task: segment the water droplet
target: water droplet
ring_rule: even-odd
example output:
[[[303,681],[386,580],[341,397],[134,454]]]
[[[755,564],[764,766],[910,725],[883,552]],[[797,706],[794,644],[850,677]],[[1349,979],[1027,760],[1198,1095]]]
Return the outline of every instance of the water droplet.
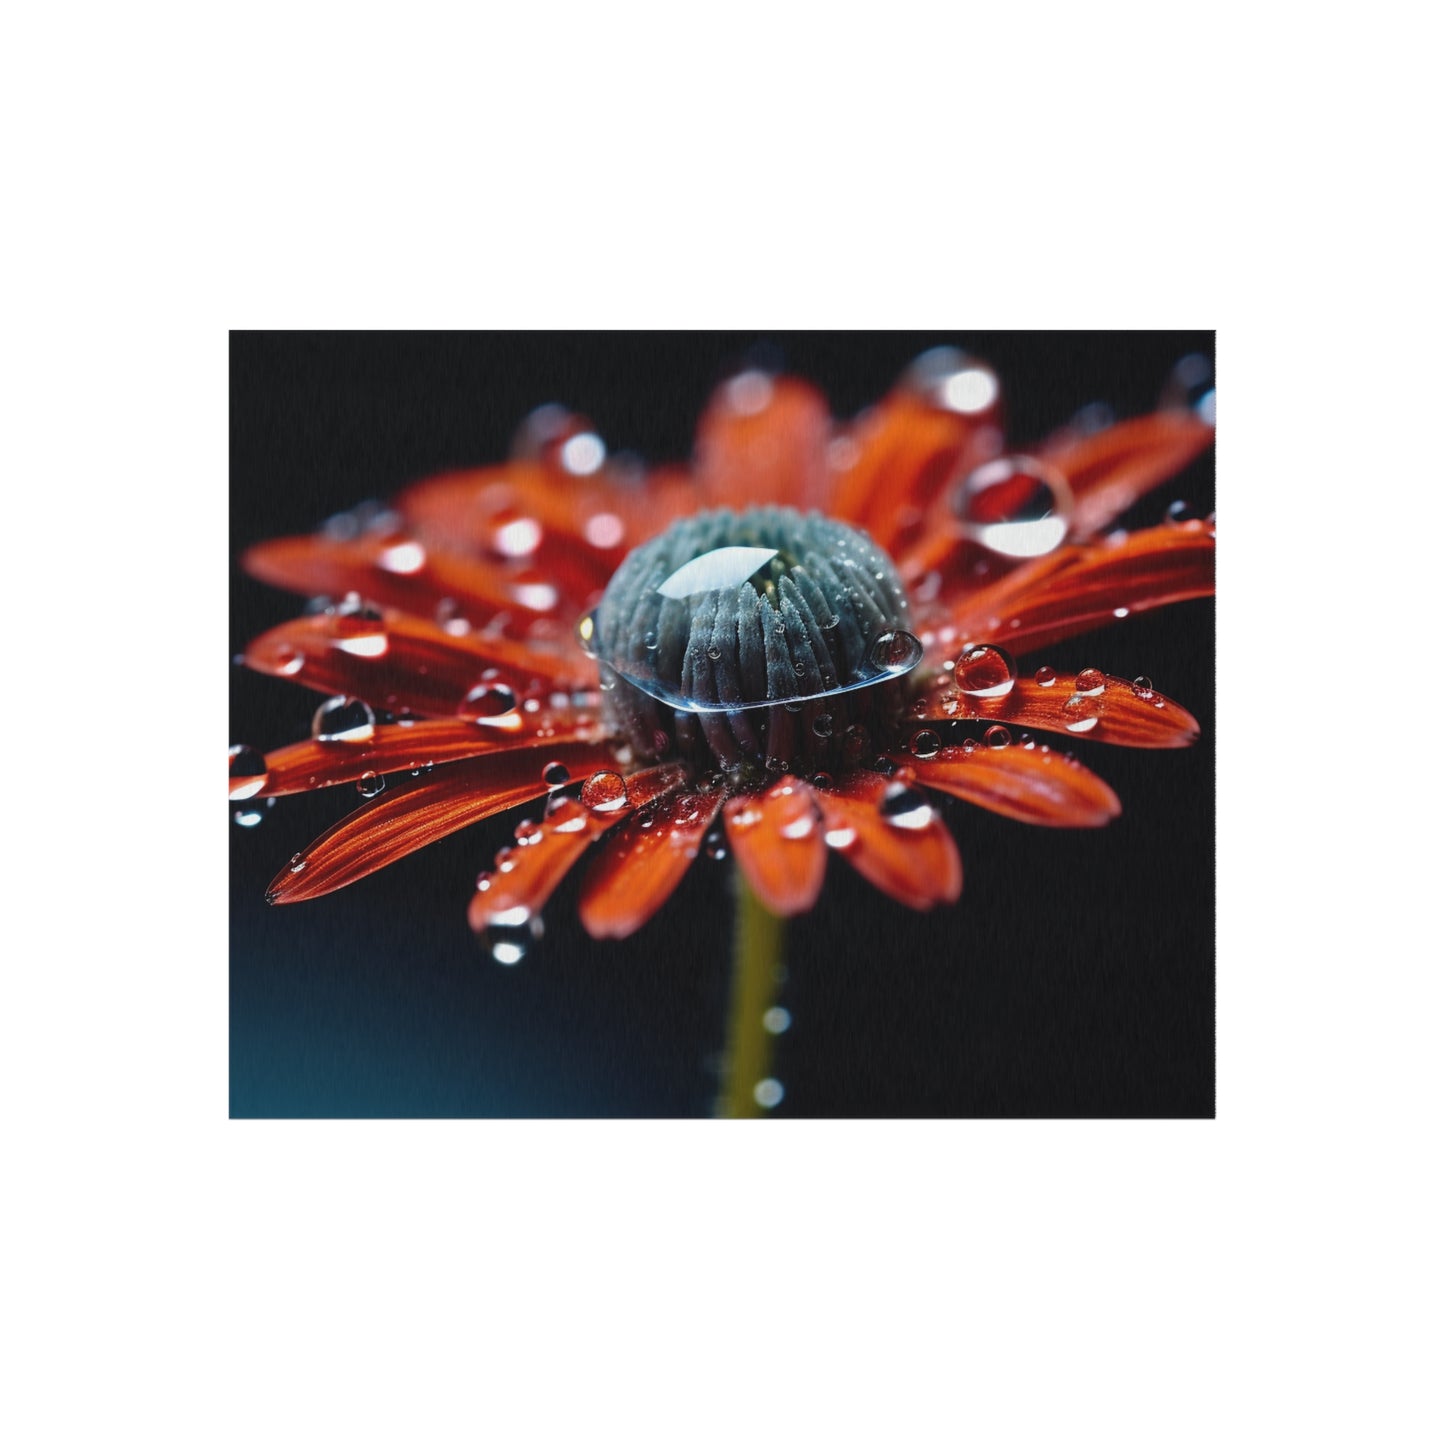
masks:
[[[1181,499],[1176,499],[1170,503],[1165,512],[1164,519],[1165,523],[1171,525],[1183,525],[1197,519],[1198,515],[1197,508],[1189,502]]]
[[[376,797],[385,789],[386,783],[385,778],[373,771],[367,771],[357,782],[357,791],[362,797],[370,799]]]
[[[507,508],[491,517],[487,544],[493,552],[504,558],[515,559],[528,557],[536,552],[543,539],[543,526],[534,518]]]
[[[852,826],[844,825],[827,830],[824,835],[824,840],[827,846],[834,849],[844,849],[850,846],[855,842],[857,837],[856,831]]]
[[[1064,702],[1063,712],[1066,727],[1071,733],[1081,734],[1093,730],[1097,725],[1104,706],[1104,698],[1097,694],[1076,693]]]
[[[1129,616],[1129,609],[1126,607],[1116,607],[1113,611],[1113,616],[1118,620],[1123,620]]]
[[[766,1010],[762,1019],[763,1028],[770,1034],[779,1035],[787,1031],[791,1024],[791,1016],[788,1010],[777,1005]]]
[[[541,843],[545,835],[545,831],[541,822],[533,819],[524,819],[517,824],[514,830],[514,839],[519,846],[526,847]]]
[[[728,855],[725,834],[720,830],[715,829],[707,835],[705,842],[705,849],[707,857],[713,861],[720,862],[726,859]]]
[[[953,676],[959,691],[971,697],[994,698],[1006,696],[1013,690],[1017,677],[1017,668],[1013,658],[1003,649],[985,645],[971,645],[963,650],[955,665]]]
[[[913,735],[910,745],[910,749],[913,755],[920,758],[927,759],[935,757],[941,748],[941,740],[938,733],[929,729],[922,729]]]
[[[995,725],[988,728],[984,735],[984,742],[991,749],[998,750],[1008,747],[1012,740],[1011,734],[1008,728],[1002,725]]]
[[[1155,697],[1152,680],[1146,676],[1139,676],[1134,679],[1131,686],[1135,696],[1145,701],[1152,701]]]
[[[245,745],[236,745],[229,748],[229,801],[240,801],[253,797],[263,789],[267,781],[268,771],[265,757],[258,749]]]
[[[921,793],[900,782],[891,782],[885,791],[879,806],[880,815],[892,826],[910,830],[926,828],[934,818],[933,810],[926,797]]]
[[[501,913],[483,932],[484,943],[494,961],[508,967],[518,965],[531,953],[536,942],[543,936],[544,928],[540,916],[533,916],[523,907]]]
[[[621,775],[612,771],[599,771],[588,778],[581,789],[580,798],[583,805],[591,811],[605,816],[619,811],[627,807],[629,799],[625,781]]]
[[[1034,682],[1041,687],[1051,687],[1057,682],[1057,672],[1049,666],[1040,666],[1034,674]]]
[[[404,541],[383,549],[377,559],[379,565],[383,570],[400,575],[411,575],[421,571],[426,564],[427,558],[424,547],[417,541]]]
[[[568,439],[559,449],[559,459],[564,470],[573,475],[586,476],[597,472],[605,462],[607,453],[605,444],[599,436],[591,432],[582,432]]]
[[[997,400],[1000,389],[998,379],[991,367],[955,348],[939,347],[924,353],[911,364],[904,376],[904,385],[935,407],[971,416],[986,412]]]
[[[277,648],[275,655],[275,668],[279,676],[296,676],[302,669],[305,662],[304,655],[287,645],[282,645]]]
[[[248,829],[253,828],[260,823],[275,804],[275,798],[256,799],[256,801],[236,810],[233,814],[235,825]]]
[[[832,775],[825,771],[820,771],[813,774],[809,781],[814,788],[833,788],[835,780]]]
[[[1030,457],[1010,456],[991,461],[973,471],[955,491],[953,506],[967,537],[994,552],[1012,558],[1040,557],[1056,549],[1066,536],[1074,507],[1073,494],[1059,470]]]
[[[650,651],[654,650],[658,647],[659,641],[659,637],[656,629],[650,629],[645,632],[643,640],[645,648]]]
[[[1216,404],[1213,368],[1208,358],[1199,354],[1191,354],[1181,359],[1172,370],[1161,395],[1160,409],[1190,411],[1211,426],[1216,423]]]
[[[544,768],[542,774],[543,781],[553,788],[563,786],[569,781],[570,775],[569,771],[565,765],[559,761],[554,761],[547,764]]]
[[[306,860],[300,853],[293,854],[287,866],[290,873],[294,875],[303,871],[307,865]]]
[[[716,661],[720,659],[722,655],[722,651],[720,647],[716,645],[710,645],[707,649],[707,655],[709,659]]]
[[[1106,684],[1106,677],[1100,670],[1092,668],[1086,668],[1078,673],[1075,682],[1075,692],[1081,695],[1092,696],[1100,694],[1104,691]]]
[[[375,718],[372,709],[364,700],[341,696],[328,699],[315,711],[312,723],[312,737],[317,741],[327,743],[358,743],[370,740],[374,733]]]
[[[827,738],[832,735],[834,724],[832,716],[825,712],[817,715],[812,722],[812,731],[818,738]]]
[[[918,664],[923,654],[923,646],[916,636],[906,631],[885,631],[874,640],[869,654],[872,665],[884,671],[897,675],[906,673]]]
[[[515,692],[505,684],[483,683],[470,690],[458,709],[458,714],[464,718],[481,719],[503,716],[515,710],[518,704]]]
[[[966,738],[960,745],[961,751],[966,755],[974,753],[980,745],[977,739],[971,738]]]
[[[588,657],[596,658],[598,640],[596,615],[595,611],[583,616],[576,625],[576,636],[579,646]]]
[[[1019,746],[1025,750],[1033,750],[1036,746],[1034,736],[1027,732],[1022,732],[1017,740]]]
[[[758,1082],[754,1087],[753,1096],[758,1106],[770,1110],[777,1107],[782,1101],[785,1095],[784,1087],[777,1079],[769,1077]]]
[[[830,631],[836,628],[840,621],[840,615],[836,613],[830,613],[829,615],[819,620],[819,626],[822,631]]]

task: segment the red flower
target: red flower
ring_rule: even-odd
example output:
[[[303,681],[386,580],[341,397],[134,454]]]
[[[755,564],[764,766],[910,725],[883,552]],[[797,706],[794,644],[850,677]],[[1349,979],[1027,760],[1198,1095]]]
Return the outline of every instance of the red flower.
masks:
[[[952,352],[929,352],[875,409],[840,427],[807,382],[748,371],[722,386],[701,420],[694,467],[650,471],[611,460],[585,420],[548,407],[532,415],[510,463],[422,482],[397,498],[394,512],[337,519],[319,534],[264,543],[245,554],[251,575],[297,592],[347,598],[266,633],[246,648],[244,663],[335,697],[319,711],[313,740],[267,754],[232,749],[231,797],[242,800],[355,783],[369,799],[294,859],[271,884],[272,902],[298,902],[337,889],[467,824],[544,797],[549,804],[480,880],[469,911],[474,928],[525,923],[590,848],[579,910],[594,937],[626,937],[656,913],[700,849],[724,839],[760,900],[782,916],[804,912],[818,899],[830,850],[899,902],[920,910],[959,897],[963,872],[952,837],[921,789],[948,793],[1020,821],[1062,827],[1099,827],[1120,811],[1104,780],[1023,728],[1145,749],[1187,746],[1199,733],[1193,717],[1146,682],[1016,667],[1014,658],[1134,613],[1213,592],[1214,525],[1179,519],[1127,535],[1107,531],[1117,517],[1211,443],[1213,413],[1184,403],[1096,431],[1066,430],[1024,456],[1003,456],[997,379],[987,366]],[[692,557],[745,547],[747,570],[672,588]],[[826,556],[853,556],[843,593],[817,582]]]

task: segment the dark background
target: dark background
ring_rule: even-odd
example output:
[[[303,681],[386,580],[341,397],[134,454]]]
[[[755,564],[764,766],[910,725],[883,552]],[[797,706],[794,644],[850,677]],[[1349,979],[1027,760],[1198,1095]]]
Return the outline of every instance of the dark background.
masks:
[[[1125,814],[1104,831],[1035,829],[938,797],[964,856],[965,892],[958,905],[919,916],[889,901],[834,858],[820,906],[789,928],[791,1030],[779,1040],[776,1073],[788,1089],[779,1116],[1212,1116],[1214,1108],[1214,604],[1202,600],[1136,618],[1023,661],[1149,677],[1198,716],[1203,737],[1192,751],[1137,752],[1071,739],[1065,743],[1116,788]],[[708,1112],[724,1021],[732,865],[699,860],[662,912],[632,941],[594,944],[575,920],[576,870],[546,908],[547,935],[519,967],[499,967],[474,940],[464,916],[473,881],[526,812],[490,819],[327,898],[269,909],[263,889],[283,862],[358,802],[350,788],[280,800],[256,829],[231,828],[231,1107],[233,1116],[673,1116]],[[516,425],[533,406],[557,400],[590,416],[612,450],[635,450],[652,462],[686,457],[696,418],[716,382],[751,358],[810,377],[844,417],[878,399],[912,358],[934,344],[957,344],[993,363],[1003,382],[1010,440],[1026,445],[1098,400],[1125,416],[1152,409],[1172,364],[1190,351],[1213,355],[1213,333],[257,334],[232,335],[230,655],[303,604],[240,575],[235,558],[253,540],[312,529],[330,514],[443,469],[502,460]],[[305,736],[318,694],[233,668],[230,741],[269,749]],[[1213,510],[1213,454],[1136,507],[1127,524],[1151,524],[1176,497]]]

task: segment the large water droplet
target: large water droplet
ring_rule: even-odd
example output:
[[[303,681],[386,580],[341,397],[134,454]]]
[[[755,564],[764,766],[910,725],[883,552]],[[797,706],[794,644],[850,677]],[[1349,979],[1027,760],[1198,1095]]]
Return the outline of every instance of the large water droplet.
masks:
[[[469,691],[458,710],[458,715],[466,718],[483,719],[502,716],[516,710],[517,698],[515,692],[505,684],[487,683],[478,685]]]
[[[984,742],[990,749],[999,750],[1006,748],[1012,743],[1012,737],[1008,728],[1002,725],[995,725],[988,728],[984,735]]]
[[[903,379],[904,386],[937,408],[971,416],[986,412],[996,402],[1000,390],[997,376],[991,367],[955,348],[939,347],[924,353],[911,364]]]
[[[1080,734],[1093,730],[1097,725],[1104,707],[1104,700],[1101,695],[1076,693],[1064,702],[1063,711],[1066,729],[1073,733]]]
[[[1212,364],[1204,355],[1192,354],[1181,359],[1172,370],[1163,390],[1160,403],[1161,409],[1188,410],[1210,425],[1215,425],[1216,419],[1215,383]]]
[[[875,667],[892,674],[901,675],[916,666],[923,656],[923,645],[913,634],[904,630],[882,632],[874,641],[870,650],[870,660]]]
[[[1075,692],[1081,695],[1092,696],[1103,693],[1106,686],[1106,676],[1096,668],[1086,668],[1078,673],[1075,682]]]
[[[240,801],[253,797],[263,789],[267,781],[268,773],[265,757],[258,749],[245,745],[236,745],[229,748],[229,801]]]
[[[1146,676],[1140,676],[1133,679],[1132,688],[1134,695],[1144,701],[1153,701],[1155,695],[1151,679]]]
[[[938,733],[930,729],[923,729],[913,734],[910,744],[910,750],[914,756],[924,759],[934,758],[941,749],[941,740]]]
[[[981,698],[994,698],[1006,696],[1013,690],[1017,677],[1017,668],[1013,658],[1005,651],[996,647],[984,645],[974,645],[964,649],[956,663],[953,674],[958,689],[969,696]]]
[[[580,799],[584,806],[596,814],[608,815],[626,808],[629,800],[625,781],[620,774],[610,771],[601,771],[590,776],[581,788]]]
[[[1038,668],[1034,675],[1034,682],[1041,687],[1050,687],[1056,684],[1057,678],[1057,672],[1051,667],[1046,665]]]
[[[1038,557],[1054,551],[1066,536],[1074,507],[1073,495],[1063,475],[1053,467],[1027,456],[1006,456],[977,467],[961,484],[954,495],[954,508],[967,537],[999,555],[1015,558]]]
[[[570,775],[569,771],[565,765],[559,761],[554,761],[547,764],[544,768],[542,774],[543,781],[550,787],[559,787],[564,785],[569,781]]]
[[[376,797],[385,789],[386,783],[385,778],[374,771],[367,771],[357,782],[357,790],[362,797],[368,799]]]
[[[889,784],[880,803],[880,814],[892,826],[910,830],[918,830],[926,827],[933,821],[934,813],[925,795],[899,782]]]
[[[325,743],[356,743],[368,741],[374,734],[375,717],[373,711],[365,701],[342,696],[327,699],[315,712],[312,723],[312,736],[317,741]]]

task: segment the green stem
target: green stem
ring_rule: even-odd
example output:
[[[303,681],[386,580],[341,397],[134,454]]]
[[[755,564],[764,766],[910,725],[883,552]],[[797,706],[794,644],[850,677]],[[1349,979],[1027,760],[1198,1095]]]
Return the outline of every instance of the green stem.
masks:
[[[735,868],[736,897],[730,1006],[726,1049],[715,1115],[721,1118],[756,1118],[770,1111],[759,1103],[753,1090],[771,1074],[775,1035],[765,1027],[764,1016],[774,1002],[785,973],[783,963],[786,922],[768,912],[757,899],[740,870]]]

